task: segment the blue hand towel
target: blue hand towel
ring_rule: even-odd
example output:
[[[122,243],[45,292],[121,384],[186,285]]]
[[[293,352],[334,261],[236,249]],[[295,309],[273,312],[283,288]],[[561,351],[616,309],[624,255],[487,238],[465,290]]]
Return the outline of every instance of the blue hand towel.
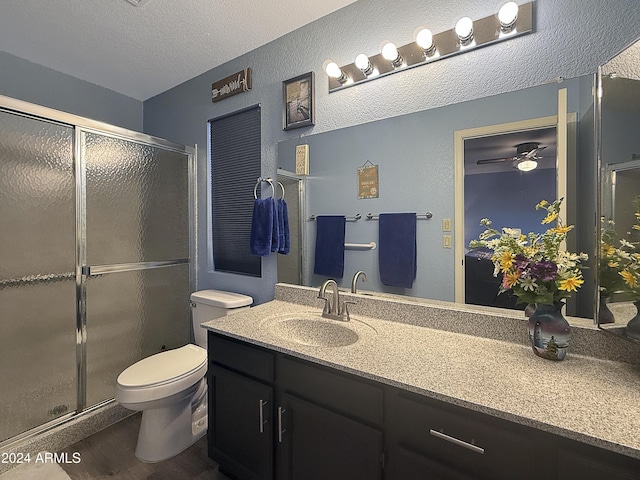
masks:
[[[316,221],[317,232],[316,236],[315,257],[314,274],[335,278],[342,278],[344,273],[344,253],[345,231],[345,216],[317,216]]]
[[[279,245],[278,253],[283,254],[289,254],[290,250],[290,235],[288,213],[288,207],[286,201],[282,198],[277,200],[278,206],[278,217],[280,230]]]
[[[379,214],[379,268],[381,281],[384,285],[411,288],[416,275],[417,266],[416,243],[416,213],[397,213],[393,214]]]
[[[274,217],[273,200],[272,198],[263,199],[257,198],[254,203],[250,239],[250,253],[254,255],[265,256],[270,255],[272,243],[272,234]]]
[[[280,229],[280,222],[279,217],[278,206],[277,202],[274,197],[268,198],[272,203],[273,214],[271,248],[271,252],[277,252],[280,247],[280,236],[281,238]]]

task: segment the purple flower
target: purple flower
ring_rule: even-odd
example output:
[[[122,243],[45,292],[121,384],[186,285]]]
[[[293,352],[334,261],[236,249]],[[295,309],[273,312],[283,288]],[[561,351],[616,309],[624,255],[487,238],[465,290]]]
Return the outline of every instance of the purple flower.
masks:
[[[526,270],[529,265],[529,259],[525,256],[521,254],[517,254],[514,260],[515,260],[514,264],[516,270],[521,272],[525,270]]]
[[[531,275],[541,281],[546,282],[551,281],[555,279],[557,275],[557,266],[554,262],[550,261],[543,261],[532,264],[530,271]]]

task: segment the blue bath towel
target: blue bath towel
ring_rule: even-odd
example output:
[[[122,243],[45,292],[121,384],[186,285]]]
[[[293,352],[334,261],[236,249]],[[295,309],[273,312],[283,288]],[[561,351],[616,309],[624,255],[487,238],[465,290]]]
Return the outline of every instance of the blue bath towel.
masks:
[[[345,231],[345,216],[320,216],[316,217],[316,236],[314,274],[335,278],[342,278],[344,273],[344,253]]]
[[[290,250],[290,233],[289,229],[288,208],[286,201],[282,198],[277,200],[278,209],[279,231],[279,246],[278,253],[283,254],[289,254]]]
[[[257,198],[254,203],[250,239],[250,253],[254,255],[265,256],[270,255],[272,243],[274,216],[274,203],[272,198],[261,199]]]
[[[271,252],[277,252],[280,247],[280,240],[281,236],[280,229],[280,221],[279,217],[278,204],[275,198],[272,197],[268,199],[272,202],[273,216],[271,246]]]
[[[408,288],[412,288],[416,275],[417,267],[416,242],[416,213],[396,213],[392,214],[379,214],[379,268],[381,281],[384,285]]]

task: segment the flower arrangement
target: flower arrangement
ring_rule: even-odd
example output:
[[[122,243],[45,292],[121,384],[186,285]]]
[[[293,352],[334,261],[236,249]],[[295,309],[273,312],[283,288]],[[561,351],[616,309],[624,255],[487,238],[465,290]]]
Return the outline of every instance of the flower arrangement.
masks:
[[[622,290],[633,298],[633,302],[640,302],[640,240],[633,241],[634,236],[637,240],[640,234],[635,232],[640,232],[640,195],[634,199],[636,223],[631,227],[630,238],[631,242],[624,239],[620,240],[620,248],[615,249],[620,256],[621,262],[619,274],[624,281]]]
[[[488,218],[482,219],[481,224],[487,227],[477,240],[472,241],[469,246],[473,248],[485,247],[493,251],[492,260],[495,266],[494,275],[503,274],[503,279],[499,292],[502,293],[510,290],[518,297],[519,303],[542,304],[555,304],[571,296],[571,293],[577,291],[584,282],[581,272],[581,263],[589,258],[585,253],[578,254],[569,252],[560,248],[572,226],[564,226],[559,216],[560,209],[563,198],[550,203],[545,200],[536,205],[536,210],[546,210],[546,216],[542,219],[541,224],[555,224],[542,234],[531,233],[523,235],[506,228],[499,231],[491,227],[491,222]]]
[[[599,267],[599,289],[601,297],[609,298],[614,294],[623,292],[625,288],[625,281],[621,273],[629,256],[619,245],[624,245],[623,241],[619,240],[613,220],[606,221],[603,217],[601,222],[600,264]]]

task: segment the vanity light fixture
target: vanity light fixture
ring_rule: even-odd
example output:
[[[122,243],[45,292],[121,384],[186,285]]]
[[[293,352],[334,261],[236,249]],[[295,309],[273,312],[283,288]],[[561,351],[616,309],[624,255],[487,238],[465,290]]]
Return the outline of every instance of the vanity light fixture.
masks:
[[[431,30],[425,28],[419,31],[416,36],[416,44],[423,50],[425,57],[429,57],[433,56],[436,52],[436,48]]]
[[[507,33],[511,32],[518,18],[518,13],[519,7],[515,2],[511,1],[506,3],[499,9],[498,14],[498,18],[502,32]]]
[[[357,56],[355,62],[341,66],[332,61],[329,65],[324,64],[328,77],[328,88],[330,93],[405,70],[423,65],[495,43],[509,40],[533,32],[533,1],[519,5],[512,1],[498,0],[503,5],[484,18],[475,19],[464,17],[457,21],[455,27],[439,33],[434,33],[427,29],[414,30],[415,40],[405,45],[398,46],[386,41],[378,54],[370,55],[363,53]]]
[[[395,69],[402,66],[404,62],[404,59],[398,51],[397,47],[391,42],[386,42],[380,51],[384,59],[389,60]]]
[[[532,159],[526,159],[517,163],[517,168],[521,171],[527,172],[533,170],[538,167],[538,162]]]
[[[457,21],[454,29],[457,36],[462,46],[466,46],[470,45],[473,41],[474,36],[473,21],[470,17],[462,17]]]
[[[347,83],[348,77],[342,70],[335,62],[330,62],[325,66],[325,71],[329,77],[336,79],[340,84]]]
[[[355,66],[367,77],[373,73],[374,73],[374,68],[366,54],[360,53],[362,54],[357,55],[355,59]]]

